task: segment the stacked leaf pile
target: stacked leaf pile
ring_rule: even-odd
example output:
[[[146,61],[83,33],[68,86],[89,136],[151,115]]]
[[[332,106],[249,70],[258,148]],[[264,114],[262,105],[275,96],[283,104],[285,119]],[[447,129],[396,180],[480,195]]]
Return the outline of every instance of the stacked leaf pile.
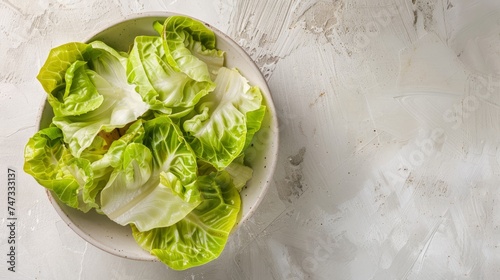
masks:
[[[241,204],[239,191],[252,176],[252,171],[245,159],[245,152],[260,127],[266,111],[259,88],[253,86],[235,69],[229,69],[224,66],[224,52],[215,48],[216,38],[213,32],[202,23],[184,16],[172,16],[161,22],[155,22],[153,28],[158,32],[158,36],[137,36],[128,52],[121,52],[100,41],[85,43],[72,42],[52,49],[37,77],[46,92],[54,115],[51,125],[37,132],[26,145],[24,170],[67,205],[85,212],[93,209],[121,225],[130,225],[136,242],[171,268],[180,270],[204,264],[219,256],[237,219]]]

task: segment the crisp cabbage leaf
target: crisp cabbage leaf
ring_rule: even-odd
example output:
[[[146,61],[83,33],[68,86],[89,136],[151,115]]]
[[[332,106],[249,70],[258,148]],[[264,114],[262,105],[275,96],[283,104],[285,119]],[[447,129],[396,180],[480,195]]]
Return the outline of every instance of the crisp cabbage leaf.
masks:
[[[233,184],[229,175],[224,172],[198,177],[198,183],[203,199],[200,205],[193,210],[183,219],[170,227],[157,228],[147,231],[140,231],[137,227],[132,227],[134,237],[140,246],[155,256],[170,267],[176,270],[183,270],[204,264],[217,258],[224,248],[230,233],[236,222],[241,203],[239,194]]]
[[[96,135],[102,131],[109,132],[117,128],[123,127],[129,123],[137,119],[147,111],[149,107],[135,90],[133,85],[128,84],[125,66],[127,60],[121,54],[101,42],[93,42],[93,57],[87,62],[79,62],[72,65],[78,66],[75,73],[81,73],[73,77],[73,83],[77,82],[82,84],[79,88],[95,89],[102,99],[102,103],[96,108],[81,115],[65,116],[60,116],[56,115],[53,119],[53,123],[63,131],[64,141],[69,144],[69,149],[75,157],[80,157],[82,152],[92,144]]]
[[[146,134],[144,144],[149,147],[152,152],[155,167],[160,173],[161,180],[172,188],[173,192],[187,202],[199,202],[200,198],[200,193],[195,183],[197,176],[197,160],[194,152],[184,138],[182,132],[176,124],[174,124],[170,118],[166,116],[162,116],[149,121],[145,123]]]
[[[121,143],[118,139],[117,149],[124,150],[118,155],[114,154],[111,159],[118,159],[119,165],[114,170],[108,182],[101,192],[101,210],[111,219],[121,225],[133,224],[142,232],[153,228],[169,226],[183,218],[200,203],[200,195],[196,181],[197,168],[195,155],[182,138],[182,134],[175,124],[167,117],[163,116],[144,123],[144,134],[142,143]]]
[[[252,111],[247,112],[246,117],[246,121],[247,131],[246,135],[245,144],[243,150],[247,149],[250,146],[255,135],[260,129],[262,124],[262,122],[266,114],[267,109],[265,105],[261,105],[259,109]]]
[[[179,117],[185,115],[190,112],[195,104],[204,96],[214,89],[215,85],[210,79],[207,67],[201,67],[189,61],[184,61],[187,68],[191,68],[190,73],[197,73],[190,76],[189,74],[179,71],[168,62],[165,44],[164,40],[157,36],[139,36],[135,38],[134,44],[129,56],[127,67],[128,81],[136,85],[137,90],[145,101],[150,105],[152,109],[159,111],[172,117]]]
[[[102,189],[108,184],[111,174],[115,169],[120,167],[122,163],[123,153],[128,144],[135,143],[141,143],[144,136],[143,120],[138,120],[132,124],[127,128],[122,136],[108,144],[108,140],[102,138],[107,135],[98,135],[94,140],[94,142],[101,143],[102,147],[105,151],[103,154],[91,160],[91,166],[94,176],[92,185],[90,185],[83,190],[84,201],[100,211],[100,200],[98,197]],[[98,148],[93,152],[92,145],[82,153],[82,157],[89,158],[93,155],[98,155],[103,152]]]
[[[263,117],[262,110],[262,94],[258,88],[250,86],[245,78],[236,70],[223,67],[219,71],[215,82],[217,86],[214,91],[202,99],[196,109],[199,114],[183,122],[183,128],[188,134],[190,144],[197,156],[207,161],[219,169],[222,169],[229,165],[234,159],[240,155],[247,143],[247,136],[249,129],[249,123],[252,133],[254,133],[254,128],[260,125]]]
[[[233,181],[235,188],[240,192],[243,188],[252,177],[253,175],[253,169],[247,166],[242,163],[235,161],[233,161],[224,169],[231,177]]]
[[[89,58],[93,50],[91,45],[82,43],[72,42],[52,49],[49,54],[37,77],[44,89],[48,95],[48,101],[52,108],[56,116],[68,116],[84,114],[97,108],[103,103],[103,97],[99,95],[95,87],[91,85],[86,72],[86,62]]]
[[[194,209],[199,203],[190,203],[186,202],[172,192],[171,188],[160,183],[160,180],[154,169],[153,156],[150,150],[142,144],[136,143],[132,143],[125,148],[120,167],[114,170],[108,183],[101,192],[101,210],[112,220],[122,225],[132,224],[142,231],[149,230],[154,228],[172,225],[177,222]]]
[[[56,127],[50,127],[38,131],[34,136],[30,138],[25,148],[24,154],[25,158],[24,171],[33,176],[39,184],[52,191],[59,200],[71,207],[79,209],[85,212],[91,209],[90,205],[84,202],[83,195],[83,189],[93,184],[93,172],[91,168],[89,160],[81,158],[74,158],[64,145],[62,131]]]
[[[192,19],[181,16],[173,16],[166,19],[162,27],[156,27],[157,30],[161,28],[160,34],[165,43],[167,60],[174,68],[185,73],[193,79],[199,81],[211,81],[222,66],[224,62],[224,52],[220,50],[215,49],[216,39],[214,32],[202,23]]]

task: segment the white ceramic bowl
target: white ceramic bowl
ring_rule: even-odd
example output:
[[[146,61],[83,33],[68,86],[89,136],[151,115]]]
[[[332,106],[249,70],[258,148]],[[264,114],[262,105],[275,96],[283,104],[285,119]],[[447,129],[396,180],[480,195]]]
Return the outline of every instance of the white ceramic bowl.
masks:
[[[278,149],[278,127],[275,109],[271,97],[269,89],[265,80],[259,69],[245,51],[226,35],[220,31],[206,24],[217,36],[217,48],[226,51],[226,67],[236,67],[248,79],[251,84],[260,87],[264,97],[268,111],[261,130],[255,137],[254,144],[250,153],[252,165],[254,170],[253,177],[248,183],[246,188],[241,191],[242,205],[239,224],[251,216],[263,198],[274,173]],[[140,248],[132,237],[130,227],[116,224],[103,215],[99,215],[94,211],[86,213],[71,208],[61,203],[51,193],[47,192],[51,203],[64,221],[79,235],[88,242],[105,251],[121,257],[138,260],[155,261],[155,257]],[[157,35],[152,26],[154,21],[161,20],[175,14],[164,12],[158,13],[142,13],[131,16],[103,30],[83,41],[89,42],[95,40],[101,40],[113,47],[123,51],[128,51],[129,47],[133,42],[134,38],[139,35]],[[39,113],[39,128],[45,128],[50,124],[53,114],[50,105],[46,102]]]

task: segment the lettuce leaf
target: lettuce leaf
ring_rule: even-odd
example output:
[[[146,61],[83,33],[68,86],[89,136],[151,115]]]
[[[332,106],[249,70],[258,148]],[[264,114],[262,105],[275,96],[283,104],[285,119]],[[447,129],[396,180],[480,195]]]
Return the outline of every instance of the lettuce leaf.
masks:
[[[114,169],[108,182],[101,192],[101,210],[112,220],[122,225],[132,224],[142,231],[158,227],[170,226],[186,216],[190,212],[200,203],[200,194],[196,182],[197,167],[194,153],[183,139],[182,134],[176,125],[166,116],[162,116],[144,123],[144,132],[143,141],[140,143],[118,140],[113,143],[119,142],[109,150],[113,150],[113,157],[119,165]]]
[[[167,62],[167,54],[164,40],[156,36],[139,36],[135,38],[134,45],[131,51],[127,65],[128,81],[136,85],[136,89],[141,95],[144,100],[150,105],[152,109],[167,114],[171,117],[179,117],[185,115],[190,112],[199,99],[209,93],[215,87],[214,83],[210,80],[207,68],[199,67],[199,65],[193,65],[192,61],[185,61],[187,68],[192,68],[190,72],[199,74],[190,76],[186,73],[180,71]]]
[[[100,142],[100,138],[105,143],[102,149],[106,152],[104,154],[92,161],[91,166],[94,176],[93,184],[84,189],[83,196],[86,202],[90,204],[95,208],[100,211],[100,201],[99,196],[101,191],[109,182],[112,172],[117,168],[121,166],[123,157],[123,152],[128,145],[132,143],[141,143],[144,136],[143,120],[138,120],[132,124],[126,129],[124,134],[117,139],[112,141],[112,143],[107,147],[107,141],[102,138],[107,136],[105,135],[99,135],[95,138],[94,142]],[[89,158],[89,154],[94,154],[90,151],[92,146],[85,150],[81,157]]]
[[[230,233],[236,222],[241,203],[239,194],[233,184],[230,176],[225,171],[204,176],[198,177],[198,183],[203,199],[200,205],[192,211],[183,219],[172,226],[152,229],[148,231],[140,231],[136,227],[132,227],[133,236],[141,247],[148,251],[170,267],[176,270],[183,270],[204,264],[217,258],[224,248]]]
[[[143,231],[159,227],[172,225],[181,219],[200,203],[190,203],[186,202],[172,192],[171,188],[160,183],[159,177],[156,173],[153,166],[153,157],[151,151],[144,144],[132,143],[124,149],[121,165],[112,173],[111,177],[101,193],[101,210],[112,220],[122,225],[132,224]]]
[[[231,177],[233,181],[235,188],[240,192],[243,188],[252,177],[253,175],[253,169],[243,164],[236,161],[233,161],[224,169]]]
[[[245,78],[236,70],[223,67],[219,70],[215,83],[217,85],[214,91],[202,99],[196,107],[197,114],[183,123],[183,128],[188,134],[189,143],[195,152],[197,156],[210,163],[217,168],[221,170],[228,166],[234,159],[240,155],[247,143],[247,134],[249,135],[249,127],[251,133],[255,133],[255,128],[260,127],[263,117],[262,108],[262,94],[258,88],[250,86]]]
[[[25,172],[33,176],[38,183],[54,193],[59,200],[69,206],[86,212],[90,210],[91,206],[83,201],[83,189],[93,184],[93,173],[89,161],[85,159],[73,157],[64,144],[61,130],[56,127],[50,127],[41,130],[29,139],[24,152],[25,162],[23,167]]]
[[[92,46],[84,43],[73,42],[65,44],[52,49],[49,54],[47,59],[37,75],[37,78],[48,95],[48,101],[52,108],[56,116],[67,116],[83,114],[99,107],[103,101],[103,97],[99,95],[95,88],[89,84],[89,79],[85,72],[86,62],[91,55],[92,50]]]
[[[135,91],[135,87],[127,83],[127,75],[125,67],[126,59],[118,52],[101,42],[94,42],[91,44],[93,57],[87,62],[77,61],[69,68],[67,73],[75,72],[71,80],[72,84],[77,84],[77,89],[83,91],[91,89],[96,92],[102,101],[99,106],[82,114],[70,115],[56,115],[52,122],[63,131],[64,140],[69,146],[71,153],[76,157],[80,157],[82,152],[92,144],[96,135],[102,131],[109,132],[117,128],[123,127],[129,123],[136,120],[148,110],[149,106],[144,102],[139,94]],[[86,104],[86,102],[81,101],[77,104]]]
[[[173,16],[166,19],[162,27],[160,35],[165,43],[167,60],[172,67],[187,74],[191,78],[198,81],[210,81],[223,65],[224,61],[224,52],[220,50],[215,49],[216,40],[215,35],[210,29],[201,22],[181,16]]]
[[[184,138],[182,132],[176,124],[174,124],[170,118],[166,116],[161,116],[147,122],[145,124],[146,135],[144,144],[151,149],[153,156],[155,167],[160,173],[161,178],[165,183],[169,182],[173,192],[187,202],[198,202],[200,199],[200,194],[195,183],[197,176],[197,163],[196,156],[193,151]]]

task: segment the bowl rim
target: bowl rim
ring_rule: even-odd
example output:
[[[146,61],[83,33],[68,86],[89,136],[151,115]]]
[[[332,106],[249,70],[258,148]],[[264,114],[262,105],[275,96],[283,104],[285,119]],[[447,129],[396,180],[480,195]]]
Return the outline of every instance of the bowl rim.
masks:
[[[239,215],[238,220],[232,230],[232,232],[239,228],[241,224],[248,220],[253,215],[267,193],[277,165],[277,161],[279,144],[279,125],[276,111],[267,80],[258,66],[248,53],[234,40],[228,35],[212,25],[204,21],[190,15],[180,13],[165,11],[152,11],[146,12],[133,13],[112,21],[104,26],[99,28],[92,32],[93,34],[80,41],[87,43],[91,41],[97,36],[107,30],[125,22],[146,18],[166,18],[172,16],[185,16],[201,22],[213,31],[217,37],[222,37],[237,48],[233,50],[250,62],[251,66],[260,76],[265,83],[258,86],[262,88],[263,95],[265,95],[266,105],[269,109],[270,113],[270,123],[277,124],[273,129],[273,137],[272,142],[274,143],[270,149],[269,154],[274,155],[275,159],[268,162],[266,168],[268,171],[263,179],[263,186],[255,202],[245,215]],[[113,255],[124,258],[141,261],[160,262],[155,256],[144,250],[145,253],[143,257],[137,256],[128,256],[123,253],[98,240],[82,229],[76,224],[62,208],[52,190],[46,189],[45,192],[51,204],[64,222],[79,236],[87,242],[100,249]],[[39,108],[37,115],[37,130],[44,128],[41,122],[45,108],[48,104],[46,96],[42,101],[42,105]]]

